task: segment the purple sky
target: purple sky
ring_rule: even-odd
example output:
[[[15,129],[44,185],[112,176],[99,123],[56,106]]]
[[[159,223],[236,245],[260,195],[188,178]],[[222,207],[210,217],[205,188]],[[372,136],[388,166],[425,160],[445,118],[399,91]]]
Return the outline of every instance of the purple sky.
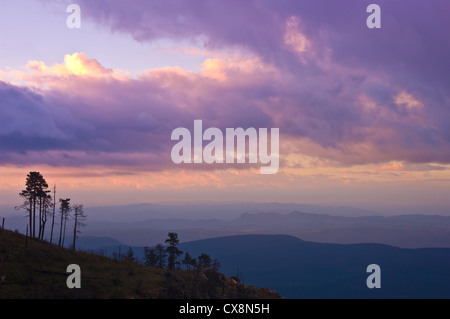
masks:
[[[170,174],[175,181],[180,168],[170,161],[171,131],[178,127],[192,128],[194,119],[201,119],[207,127],[280,127],[281,175],[265,181],[220,175],[230,167],[204,166],[187,168],[188,174],[183,180],[203,180],[205,174],[217,174],[218,182],[211,178],[205,184],[214,187],[234,181],[250,194],[260,187],[276,186],[270,201],[295,200],[295,189],[304,190],[300,185],[314,177],[323,178],[314,190],[352,204],[352,190],[340,196],[331,196],[337,180],[349,183],[368,180],[379,183],[380,195],[386,183],[393,182],[398,187],[408,187],[412,180],[423,193],[420,203],[431,204],[437,200],[428,196],[429,180],[439,180],[430,188],[439,195],[448,189],[450,156],[450,64],[449,1],[366,1],[356,0],[334,1],[237,1],[192,0],[188,1],[159,1],[79,0],[83,24],[81,30],[68,30],[65,25],[65,1],[35,1],[28,4],[49,15],[39,20],[29,12],[21,25],[0,37],[2,65],[0,69],[0,165],[10,174],[2,190],[17,189],[16,168],[44,167],[52,176],[52,168],[66,167],[72,171],[104,168],[108,177],[120,171],[140,179],[146,174]],[[382,11],[382,29],[366,28],[366,7],[371,3],[379,4]],[[26,23],[34,23],[36,28],[46,32],[36,38],[36,31],[27,31]],[[284,187],[293,191],[290,198],[279,197]],[[17,5],[9,4],[4,8],[19,13]],[[233,199],[218,192],[214,199]],[[447,199],[438,195],[438,203],[446,205]],[[23,43],[29,43],[29,50],[23,50]],[[408,200],[407,190],[400,200]]]

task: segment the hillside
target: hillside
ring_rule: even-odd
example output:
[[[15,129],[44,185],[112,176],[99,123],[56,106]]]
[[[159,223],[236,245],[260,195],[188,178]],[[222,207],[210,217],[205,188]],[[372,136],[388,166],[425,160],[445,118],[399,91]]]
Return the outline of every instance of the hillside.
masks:
[[[332,244],[309,242],[287,235],[240,235],[195,241],[183,244],[179,247],[195,254],[201,251],[213,255],[221,261],[221,272],[232,276],[238,269],[245,283],[257,286],[267,286],[279,292],[283,297],[290,298],[444,298],[450,298],[450,248],[432,248],[406,249],[380,244]],[[366,267],[371,264],[378,264],[381,268],[381,289],[368,289],[366,285],[367,274]]]
[[[180,249],[194,255],[204,252],[218,259],[221,265],[220,271],[228,276],[239,277],[242,283],[260,287],[269,287],[279,292],[282,297],[293,299],[302,298],[444,298],[450,298],[450,248],[429,248],[407,249],[381,244],[368,243],[364,244],[336,244],[309,242],[292,236],[282,235],[239,235],[213,238],[183,243],[179,245]],[[366,271],[367,265],[378,264],[381,268],[382,289],[367,289],[366,280],[369,275]],[[101,247],[105,253],[111,254],[117,252],[118,246]],[[144,249],[140,247],[133,247],[135,255],[142,258]],[[96,241],[91,237],[91,242]]]
[[[269,290],[246,286],[217,272],[209,271],[170,271],[144,266],[136,263],[120,262],[99,255],[57,247],[46,242],[29,239],[27,244],[25,236],[11,231],[0,229],[0,298],[81,298],[85,299],[98,298],[104,299],[111,298],[163,298],[167,299],[186,298],[206,299],[233,298],[245,299],[280,298],[277,293]],[[66,280],[69,275],[66,271],[68,264],[78,264],[81,269],[81,289],[69,289],[66,285]]]

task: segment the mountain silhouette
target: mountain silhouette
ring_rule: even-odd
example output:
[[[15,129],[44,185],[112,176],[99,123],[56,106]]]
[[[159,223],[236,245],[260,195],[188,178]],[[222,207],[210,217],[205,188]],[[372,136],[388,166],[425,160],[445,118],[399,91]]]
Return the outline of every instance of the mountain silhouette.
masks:
[[[288,235],[253,235],[219,237],[182,243],[178,247],[193,256],[205,253],[220,261],[220,271],[230,277],[236,277],[245,284],[272,289],[280,293],[282,297],[292,299],[307,298],[374,298],[413,299],[450,298],[450,248],[418,248],[414,249],[400,248],[383,244],[366,243],[362,244],[337,244],[310,242]],[[365,272],[370,264],[378,264],[381,269],[381,289],[369,289],[365,283],[370,273]],[[101,247],[103,252],[110,254],[118,251],[118,246]],[[144,251],[143,247],[133,247],[134,254],[142,260]]]
[[[229,275],[240,273],[245,283],[260,286],[268,287],[277,291],[285,298],[450,298],[450,249],[440,248],[405,249],[381,244],[331,244],[308,242],[291,236],[281,235],[242,235],[201,240],[182,244],[180,248],[194,254],[205,252],[221,261],[221,271]],[[366,284],[366,279],[370,274],[365,271],[369,264],[378,264],[381,268],[381,289],[369,289]]]

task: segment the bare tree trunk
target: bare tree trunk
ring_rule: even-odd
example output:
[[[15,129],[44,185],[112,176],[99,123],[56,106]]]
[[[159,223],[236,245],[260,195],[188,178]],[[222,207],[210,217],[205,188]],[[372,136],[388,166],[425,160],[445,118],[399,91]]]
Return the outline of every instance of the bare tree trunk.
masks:
[[[64,212],[61,212],[61,217],[60,230],[59,241],[58,245],[61,246],[62,238],[63,221]]]
[[[43,208],[42,223],[42,229],[41,236],[41,240],[44,240],[45,227],[47,220],[47,204],[45,204]]]
[[[39,198],[39,215],[38,217],[39,221],[39,225],[38,236],[39,240],[41,238],[42,226],[42,195],[40,195]]]
[[[33,198],[33,220],[32,231],[30,228],[30,236],[35,237],[35,223],[36,223],[35,219],[36,213],[35,215],[36,211],[36,195],[34,195]],[[32,236],[31,234],[32,232]]]
[[[65,237],[66,229],[67,217],[65,217],[64,220],[64,227],[62,241],[62,247],[64,247]]]
[[[52,242],[54,226],[55,213],[56,207],[56,184],[54,184],[53,195],[53,200],[54,198],[53,205],[52,223],[51,229],[50,242],[51,244]]]
[[[30,201],[29,214],[29,224],[31,228],[32,222],[32,196],[30,196],[29,203]],[[27,226],[27,231],[28,229],[28,224]]]
[[[77,230],[78,216],[77,212],[75,212],[75,223],[74,228],[73,243],[73,249],[75,252],[76,238]]]

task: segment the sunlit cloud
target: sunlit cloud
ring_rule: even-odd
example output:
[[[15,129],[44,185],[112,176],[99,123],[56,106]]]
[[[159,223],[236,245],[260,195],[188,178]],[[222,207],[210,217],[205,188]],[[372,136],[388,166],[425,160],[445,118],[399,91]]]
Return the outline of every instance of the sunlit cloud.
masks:
[[[307,38],[301,31],[301,26],[300,19],[296,17],[289,17],[286,22],[286,31],[284,35],[284,41],[286,45],[290,46],[296,53],[300,55],[307,51],[310,47],[310,42]]]
[[[369,183],[400,183],[448,179],[450,159],[450,104],[448,66],[449,43],[425,36],[440,30],[447,17],[415,2],[409,15],[404,14],[402,6],[390,2],[390,10],[399,20],[386,16],[383,21],[385,27],[376,35],[368,34],[365,28],[354,27],[361,22],[336,2],[327,4],[329,14],[323,14],[323,3],[286,1],[269,3],[212,1],[178,2],[168,7],[152,1],[116,2],[80,0],[84,18],[113,34],[124,34],[144,45],[161,40],[168,40],[173,46],[159,49],[203,58],[194,72],[176,63],[158,68],[143,68],[132,76],[127,71],[110,68],[98,57],[82,52],[64,52],[58,61],[23,61],[23,68],[17,69],[6,66],[0,70],[0,164],[5,172],[16,166],[19,170],[43,167],[55,177],[64,175],[71,179],[66,186],[91,185],[95,188],[132,189],[142,191],[198,188],[220,190],[242,189],[291,191],[339,187],[355,187]],[[171,142],[170,133],[177,127],[191,128],[195,119],[201,119],[206,127],[280,128],[280,169],[277,175],[263,179],[254,166],[224,166],[198,165],[178,167],[170,159]],[[429,23],[420,30],[413,24],[419,14]],[[401,23],[412,25],[400,35],[393,31]],[[429,43],[435,50],[424,52],[417,43]],[[17,182],[2,181],[5,189]],[[349,19],[337,19],[342,13]],[[112,56],[120,53],[111,49]]]
[[[414,98],[414,96],[405,91],[401,91],[399,94],[394,97],[394,100],[398,107],[400,107],[404,108],[409,111],[419,111],[424,107],[423,103],[418,100]]]

